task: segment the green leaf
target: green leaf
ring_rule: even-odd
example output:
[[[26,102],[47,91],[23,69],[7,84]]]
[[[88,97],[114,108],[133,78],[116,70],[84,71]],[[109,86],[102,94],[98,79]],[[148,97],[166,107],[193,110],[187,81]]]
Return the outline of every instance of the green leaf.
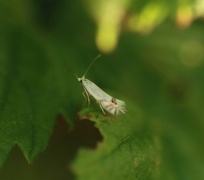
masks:
[[[67,79],[65,79],[68,75],[67,67],[63,61],[57,62],[53,57],[54,53],[50,53],[46,54],[46,52],[51,52],[51,47],[44,42],[42,37],[39,36],[33,31],[28,32],[21,28],[20,30],[10,34],[11,38],[9,45],[9,50],[6,55],[5,59],[1,59],[0,96],[0,107],[1,111],[0,116],[0,165],[1,167],[12,147],[16,144],[20,147],[28,161],[30,162],[41,152],[46,148],[50,136],[54,127],[57,114],[65,112],[69,102],[66,100],[69,95],[69,88]]]
[[[100,179],[147,179],[156,176],[157,166],[159,159],[158,152],[157,148],[155,144],[155,140],[151,133],[148,129],[144,127],[145,121],[142,116],[141,112],[138,108],[127,102],[128,106],[128,111],[125,115],[121,115],[117,117],[110,115],[105,115],[105,117],[102,113],[94,112],[93,113],[93,109],[85,109],[80,112],[80,117],[83,122],[89,120],[93,121],[103,137],[103,141],[98,144],[97,149],[92,150],[88,149],[81,149],[73,165],[73,169],[79,179]]]

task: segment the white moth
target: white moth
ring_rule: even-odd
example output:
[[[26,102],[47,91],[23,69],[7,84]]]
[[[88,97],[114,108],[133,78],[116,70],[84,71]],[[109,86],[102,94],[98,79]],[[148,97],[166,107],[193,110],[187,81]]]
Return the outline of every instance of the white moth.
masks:
[[[105,92],[94,83],[91,81],[85,78],[85,76],[90,68],[92,66],[96,59],[97,59],[101,56],[100,55],[96,57],[91,63],[82,77],[80,78],[77,77],[78,81],[83,85],[84,89],[83,96],[84,94],[85,99],[87,99],[88,103],[90,103],[90,99],[89,96],[92,96],[98,103],[103,113],[105,114],[104,110],[110,113],[110,114],[117,115],[121,113],[125,113],[126,111],[126,107],[125,102],[122,101],[111,96]]]

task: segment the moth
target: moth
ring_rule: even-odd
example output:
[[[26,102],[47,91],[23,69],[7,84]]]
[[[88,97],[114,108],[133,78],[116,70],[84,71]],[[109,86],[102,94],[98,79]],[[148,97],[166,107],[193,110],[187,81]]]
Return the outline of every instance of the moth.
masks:
[[[84,74],[81,78],[77,77],[78,80],[82,85],[84,89],[83,95],[88,102],[89,105],[90,103],[90,99],[89,97],[91,96],[96,100],[100,107],[104,115],[106,110],[109,113],[117,116],[118,115],[121,113],[125,113],[126,111],[126,105],[124,101],[117,99],[111,96],[105,92],[94,83],[91,81],[85,78],[85,76],[89,70],[90,68],[96,60],[97,59],[101,56],[99,55],[91,62]]]

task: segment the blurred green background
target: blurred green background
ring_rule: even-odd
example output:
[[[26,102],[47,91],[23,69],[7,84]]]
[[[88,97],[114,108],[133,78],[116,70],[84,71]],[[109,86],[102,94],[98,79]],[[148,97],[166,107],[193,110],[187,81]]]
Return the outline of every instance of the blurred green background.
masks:
[[[204,179],[204,82],[204,2],[200,0],[157,0],[153,1],[131,0],[87,0],[83,1],[47,0],[28,1],[24,0],[0,0],[0,163],[1,167],[0,174],[0,180],[11,180],[16,179],[27,180],[104,179],[158,179],[181,180]],[[104,90],[127,103],[127,114],[115,120],[104,116],[93,99],[89,108],[83,105],[82,87],[77,81],[75,74],[82,76],[90,62],[97,54],[102,54],[101,58],[97,60],[88,73],[86,77],[97,84]],[[113,158],[110,152],[124,141],[130,137],[131,141],[126,144],[129,148],[133,158],[128,161],[129,157],[120,149],[119,155]],[[108,162],[97,161],[93,158],[103,157],[109,153]],[[123,127],[124,136],[120,136],[119,128]]]

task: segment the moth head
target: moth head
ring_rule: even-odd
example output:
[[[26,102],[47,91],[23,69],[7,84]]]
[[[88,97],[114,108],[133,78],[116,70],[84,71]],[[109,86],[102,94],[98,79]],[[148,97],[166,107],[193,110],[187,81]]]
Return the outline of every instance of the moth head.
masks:
[[[76,77],[79,82],[82,83],[83,78],[84,80],[84,76],[81,78],[80,78],[75,74]]]

